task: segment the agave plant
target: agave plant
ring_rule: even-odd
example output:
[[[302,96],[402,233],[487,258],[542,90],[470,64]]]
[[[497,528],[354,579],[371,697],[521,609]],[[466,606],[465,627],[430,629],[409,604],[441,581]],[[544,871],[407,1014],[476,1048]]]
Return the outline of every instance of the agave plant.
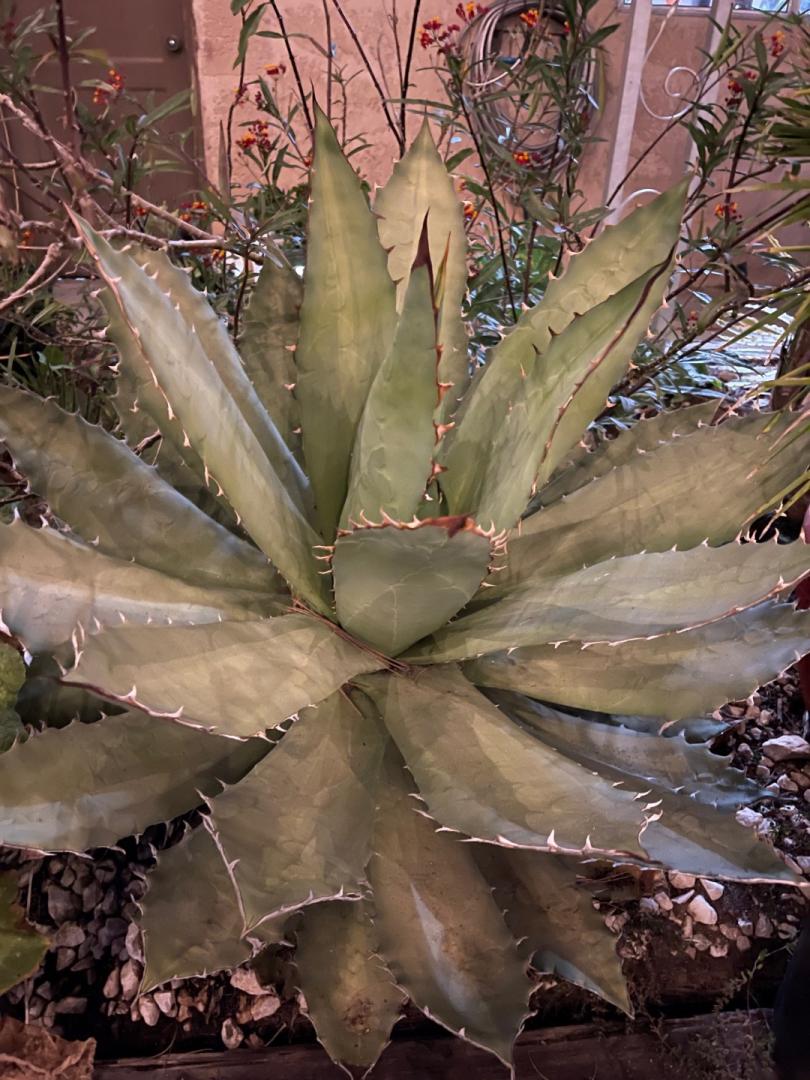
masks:
[[[462,211],[426,126],[371,209],[326,120],[318,117],[305,280],[273,261],[264,265],[249,307],[240,356],[205,300],[162,253],[116,249],[81,221],[119,352],[120,439],[18,389],[0,389],[0,436],[50,512],[50,527],[0,526],[2,622],[38,666],[19,702],[22,718],[76,711],[82,720],[33,733],[0,756],[0,841],[32,849],[80,851],[106,845],[207,803],[202,824],[159,855],[143,905],[144,987],[240,965],[266,945],[294,939],[298,979],[320,1039],[337,1063],[369,1069],[385,1045],[406,997],[441,1024],[506,1061],[528,1012],[530,960],[628,1007],[613,941],[577,880],[588,860],[663,866],[737,880],[793,880],[792,870],[733,815],[761,792],[707,747],[712,710],[785,668],[806,648],[809,619],[785,599],[807,567],[806,545],[742,542],[754,511],[801,474],[807,447],[784,435],[789,419],[752,413],[716,424],[707,405],[645,421],[592,454],[580,443],[661,302],[679,232],[683,185],[657,198],[587,245],[470,378],[461,306],[466,274]],[[101,700],[104,717],[88,724],[87,703]]]

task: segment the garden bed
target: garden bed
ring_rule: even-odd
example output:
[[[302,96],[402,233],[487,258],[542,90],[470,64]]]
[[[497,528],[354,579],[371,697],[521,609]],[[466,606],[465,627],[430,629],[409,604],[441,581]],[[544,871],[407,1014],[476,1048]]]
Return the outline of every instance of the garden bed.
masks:
[[[147,1074],[154,1064],[102,1064],[111,1058],[161,1058],[161,1075],[241,1077],[265,1061],[271,1043],[274,1077],[340,1075],[316,1046],[303,999],[297,993],[289,949],[274,950],[261,970],[262,983],[247,969],[203,979],[177,980],[154,993],[136,997],[142,970],[142,947],[136,920],[156,848],[166,847],[180,836],[184,823],[177,822],[90,859],[75,854],[29,859],[24,852],[8,852],[2,862],[20,872],[21,898],[32,922],[47,932],[52,944],[39,973],[0,999],[0,1011],[71,1039],[96,1039],[99,1076],[109,1080]],[[568,1053],[575,1064],[602,1046],[604,1063],[619,1053],[629,1068],[670,1052],[660,1036],[672,1020],[674,1033],[689,1032],[689,1023],[714,1025],[722,1009],[770,1007],[806,907],[801,891],[783,886],[753,886],[696,880],[692,875],[607,867],[594,895],[610,929],[619,935],[617,944],[638,1016],[628,1024],[616,1010],[587,993],[547,975],[537,974],[536,1013],[519,1054],[534,1061],[541,1049],[555,1069]],[[728,726],[715,741],[715,750],[733,754],[733,762],[768,788],[766,799],[742,816],[810,873],[810,751],[802,748],[805,720],[796,678],[790,671],[744,702],[730,704],[720,711]],[[496,1062],[444,1037],[442,1031],[409,1013],[398,1025],[386,1068],[398,1076],[451,1074],[425,1071],[424,1054],[453,1068],[479,1069],[474,1076],[502,1075]],[[736,1039],[748,1021],[723,1021]],[[701,1012],[709,1015],[679,1026],[674,1019]],[[758,1046],[767,1047],[767,1033],[757,1020]],[[746,1076],[742,1073],[693,1072],[689,1076]],[[198,1062],[203,1072],[182,1072],[189,1062]],[[564,1036],[557,1029],[570,1024],[581,1025]],[[219,1056],[223,1048],[251,1052]],[[652,1075],[633,1071],[604,1077]],[[556,1079],[570,1074],[544,1070]],[[657,1035],[642,1034],[652,1023]]]

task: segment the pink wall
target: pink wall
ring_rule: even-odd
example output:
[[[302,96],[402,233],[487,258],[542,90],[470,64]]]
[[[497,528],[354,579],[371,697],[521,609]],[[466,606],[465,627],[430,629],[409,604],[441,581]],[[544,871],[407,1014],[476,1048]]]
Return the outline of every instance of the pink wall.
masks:
[[[361,72],[348,86],[349,131],[363,132],[370,147],[358,155],[354,162],[371,183],[384,182],[397,155],[396,144],[385,122],[379,100],[367,75],[363,72],[352,42],[329,0],[278,0],[289,33],[302,36],[293,38],[305,86],[312,83],[321,102],[325,102],[326,62],[309,36],[325,44],[324,6],[330,11],[336,64],[345,66],[347,73]],[[215,176],[219,122],[225,119],[238,78],[233,66],[239,27],[238,19],[230,14],[229,0],[192,0],[198,47],[198,76],[206,158],[211,174]],[[589,147],[582,179],[587,201],[593,205],[604,199],[613,135],[617,121],[630,31],[630,12],[613,0],[599,0],[591,19],[596,26],[615,21],[620,27],[608,40],[604,60],[604,108],[595,125],[595,134],[604,140]],[[707,48],[710,24],[706,13],[687,9],[674,14],[654,48],[644,71],[643,91],[650,109],[662,115],[676,111],[679,102],[667,96],[664,85],[669,70],[676,65],[698,68],[701,61],[700,50]],[[394,94],[397,80],[392,33],[385,13],[391,9],[391,0],[341,0],[341,5],[376,64],[380,55]],[[654,150],[628,186],[630,190],[649,187],[663,188],[683,174],[688,150],[686,135],[678,128]],[[282,41],[254,38],[248,53],[247,74],[262,72],[267,64],[287,63],[288,70],[278,86],[282,101],[288,97],[292,78]],[[436,75],[428,69],[433,55],[415,46],[413,96],[435,97]],[[630,160],[647,146],[662,125],[639,106]],[[454,10],[458,0],[433,0],[423,5],[420,22],[435,15],[445,22],[459,22]],[[401,20],[401,37],[405,40],[412,5],[409,0],[398,0]],[[268,6],[262,26],[263,30],[278,30],[275,17]],[[654,13],[649,41],[654,41],[663,15]],[[674,77],[673,89],[688,89],[688,76]],[[250,106],[244,106],[237,111],[238,120],[251,119]],[[419,121],[414,115],[409,132],[415,134]],[[747,21],[759,18],[745,13],[739,19]]]

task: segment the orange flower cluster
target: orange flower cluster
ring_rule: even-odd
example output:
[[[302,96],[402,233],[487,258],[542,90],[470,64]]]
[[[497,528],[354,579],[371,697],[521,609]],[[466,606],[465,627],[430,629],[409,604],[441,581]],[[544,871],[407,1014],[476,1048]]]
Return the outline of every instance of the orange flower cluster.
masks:
[[[234,106],[240,106],[247,101],[249,91],[246,85],[235,87],[234,92]]]
[[[440,53],[447,54],[453,51],[455,44],[455,38],[461,30],[461,25],[454,23],[444,25],[441,19],[433,17],[421,25],[419,39],[422,49],[437,48]],[[488,7],[474,2],[458,3],[455,12],[464,24],[471,22],[478,16],[486,13]]]
[[[473,2],[467,2],[465,3],[459,3],[456,8],[456,14],[465,22],[470,22],[479,15],[485,14],[488,9],[486,6]]]
[[[715,207],[715,216],[719,219],[725,219],[730,222],[733,221],[739,224],[743,219],[738,209],[738,204],[734,201],[730,201],[728,204],[724,203],[718,203]]]
[[[519,18],[528,28],[532,29],[536,27],[539,21],[540,13],[539,8],[532,8],[519,13]]]
[[[784,43],[785,39],[785,35],[784,31],[778,30],[770,38],[771,43],[770,48],[771,55],[773,58],[777,58],[782,55],[786,47]]]
[[[531,164],[532,159],[529,152],[522,150],[520,151],[513,152],[512,156],[515,163],[521,167],[525,167]]]
[[[267,121],[260,120],[256,120],[249,125],[246,134],[236,141],[236,145],[244,152],[255,146],[261,152],[269,153],[271,149],[270,127]]]
[[[279,64],[270,64],[265,67],[265,73],[272,78],[277,78],[285,74],[287,69],[285,64],[281,63]]]
[[[465,221],[472,222],[477,218],[478,212],[473,203],[469,201],[465,201],[463,204],[463,212]]]
[[[189,202],[183,202],[180,207],[179,219],[185,222],[192,222],[194,217],[208,212],[210,208],[205,201],[197,199]]]
[[[107,106],[111,100],[117,97],[123,90],[125,83],[124,77],[115,68],[110,68],[107,73],[107,86],[97,87],[94,90],[92,99],[94,105],[101,106]]]

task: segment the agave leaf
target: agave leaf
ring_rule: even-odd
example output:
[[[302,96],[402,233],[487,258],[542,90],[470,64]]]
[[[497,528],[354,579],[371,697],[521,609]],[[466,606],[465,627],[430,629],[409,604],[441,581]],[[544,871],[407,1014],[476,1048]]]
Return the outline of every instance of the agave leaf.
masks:
[[[584,642],[617,642],[650,637],[715,622],[775,596],[800,579],[807,572],[808,546],[799,540],[791,544],[734,544],[616,558],[566,574],[531,578],[492,605],[459,618],[416,649],[407,658],[417,662],[441,662],[462,659],[521,646],[549,644],[569,640]]]
[[[279,586],[265,556],[255,548],[240,540],[176,492],[161,476],[117,439],[78,416],[62,411],[55,403],[17,389],[0,386],[0,435],[34,491],[46,500],[53,511],[78,534],[104,552],[194,583],[265,591]]]
[[[537,486],[543,484],[603,406],[612,387],[624,373],[639,340],[659,306],[672,262],[668,261],[657,266],[573,322],[551,341],[543,356],[527,373],[485,454],[486,468],[478,470],[482,485],[474,506],[481,521],[510,529],[520,518]],[[452,470],[459,463],[449,458],[441,482],[446,491],[445,479],[452,483]]]
[[[592,894],[588,889],[577,884],[576,875],[582,872],[582,864],[577,860],[561,855],[498,848],[493,845],[474,845],[473,852],[477,864],[493,888],[496,900],[504,912],[507,923],[515,937],[525,940],[534,966],[541,970],[551,972],[596,994],[628,1013],[632,1012],[620,961],[616,951],[616,938],[608,931],[603,918],[594,908]]]
[[[412,525],[397,523],[359,529],[338,537],[334,550],[333,563],[337,613],[342,626],[354,635],[368,642],[389,656],[395,656],[435,628],[441,626],[471,598],[486,575],[490,558],[490,538],[479,530],[468,517],[427,519]]]
[[[0,840],[4,845],[43,850],[81,850],[112,845],[125,836],[142,833],[149,825],[166,821],[201,805],[203,795],[215,796],[223,784],[239,782],[270,749],[266,740],[254,739],[244,742],[213,735],[133,711],[109,716],[95,724],[74,723],[62,729],[47,729],[0,756]]]
[[[303,297],[303,284],[298,275],[288,266],[277,264],[271,256],[264,261],[245,312],[242,335],[239,342],[239,350],[247,373],[259,398],[290,449],[297,454],[301,452],[300,411],[293,390],[297,377],[294,352],[298,336],[300,310]]]
[[[433,418],[437,400],[437,366],[436,313],[434,308],[432,272],[425,242],[417,255],[397,330],[390,350],[374,378],[357,432],[351,464],[348,496],[342,512],[341,527],[345,529],[367,519],[378,520],[383,511],[396,520],[409,521],[422,508],[431,472],[433,455],[437,439]]]
[[[705,746],[687,743],[683,736],[667,738],[600,723],[565,714],[515,694],[495,692],[496,703],[565,759],[580,764],[602,778],[616,782],[636,792],[650,815],[640,839],[650,859],[697,875],[745,880],[796,880],[771,846],[759,841],[755,833],[737,822],[733,811],[763,796],[762,789],[729,765],[730,758],[713,754]]]
[[[19,521],[0,528],[0,607],[4,624],[32,653],[47,652],[70,640],[78,625],[88,630],[98,625],[120,625],[121,621],[189,624],[212,622],[225,618],[236,620],[252,618],[246,603],[262,609],[272,605],[269,599],[226,589],[215,590],[192,585],[143,566],[110,557],[51,528],[34,529]]]
[[[211,818],[206,820],[234,880],[246,933],[274,918],[320,900],[359,896],[368,858],[374,795],[383,746],[380,723],[357,708],[339,691],[318,705],[304,710],[271,753],[238,785],[228,789],[214,801]]]
[[[298,929],[295,959],[308,1012],[319,1040],[335,1062],[367,1071],[371,1069],[388,1043],[391,1030],[402,1012],[403,994],[394,984],[390,973],[377,956],[372,925],[364,902],[327,902],[309,906],[302,914],[302,922]]]
[[[300,403],[305,460],[312,483],[321,531],[327,543],[332,541],[347,491],[350,458],[358,425],[372,381],[392,342],[396,319],[394,287],[387,271],[385,254],[377,236],[376,223],[358,179],[345,157],[325,116],[318,109],[315,136],[304,299],[296,361],[298,371],[297,396]]]
[[[141,989],[147,991],[172,979],[203,976],[237,966],[249,958],[251,951],[250,943],[242,938],[242,917],[229,873],[209,832],[203,826],[189,832],[176,844],[158,855],[156,868],[147,875],[148,890],[142,904],[141,924],[144,937],[145,969]]]
[[[761,508],[802,473],[809,452],[806,441],[780,448],[779,442],[792,417],[767,414],[732,420],[718,427],[705,427],[647,453],[642,453],[565,499],[523,521],[520,536],[510,543],[508,566],[496,581],[495,595],[535,573],[554,574],[599,562],[608,557],[697,546],[706,540],[714,546],[733,539]]]
[[[208,625],[203,633],[186,634],[187,627],[122,627],[87,638],[74,668],[65,675],[64,681],[97,689],[106,696],[132,703],[152,713],[181,717],[184,722],[241,737],[261,734],[307,704],[320,702],[353,676],[380,668],[380,659],[345,640],[324,623],[310,615],[292,614],[260,621]]]
[[[28,926],[17,904],[17,882],[13,874],[0,874],[0,995],[35,972],[48,948],[48,941]]]
[[[242,417],[300,512],[310,519],[313,507],[309,481],[292,454],[257,394],[224,325],[203,295],[193,288],[187,273],[172,263],[164,252],[144,247],[132,247],[130,253],[135,261],[144,268],[160,290],[177,310],[180,318],[198,339],[206,356],[212,365]]]
[[[514,723],[471,685],[457,669],[448,666],[427,669],[412,677],[374,676],[359,681],[375,700],[430,812],[442,825],[482,840],[545,850],[566,849],[570,852],[602,853],[613,860],[626,855],[645,861],[639,835],[645,820],[643,808],[631,792],[618,789],[575,762],[567,760]]]
[[[292,589],[318,611],[328,612],[324,579],[319,576],[312,549],[320,541],[284,484],[231,391],[230,385],[214,367],[206,352],[199,333],[183,317],[169,296],[128,254],[114,250],[105,239],[77,218],[75,222],[120,314],[131,331],[133,353],[137,350],[139,367],[152,377],[164,400],[165,413],[178,419],[183,435],[180,449],[188,442],[204,464],[206,480],[213,475],[252,538],[289,582]],[[284,452],[292,459],[279,437]],[[177,446],[176,431],[172,440]]]
[[[421,223],[427,218],[430,258],[434,267],[440,267],[446,255],[438,314],[438,340],[442,350],[438,377],[447,390],[442,402],[441,416],[445,421],[452,415],[468,384],[470,367],[467,352],[467,335],[460,313],[467,283],[466,238],[462,209],[451,179],[432,139],[429,125],[426,119],[417,138],[400,161],[395,165],[391,178],[378,192],[375,202],[380,240],[388,255],[388,271],[397,288],[397,309],[403,311],[412,267],[418,249]]]
[[[796,612],[792,605],[769,602],[699,628],[615,645],[593,645],[583,649],[580,642],[539,646],[492,654],[462,665],[466,677],[479,686],[513,690],[565,706],[678,720],[711,711],[730,700],[741,700],[776,673],[792,665],[808,648],[810,637],[810,613]]]
[[[521,409],[525,396],[524,382],[538,367],[553,378],[559,374],[546,357],[553,335],[560,335],[578,314],[586,313],[638,280],[659,264],[668,263],[677,240],[686,186],[684,182],[627,216],[618,226],[606,229],[578,255],[572,258],[562,279],[551,280],[541,303],[523,314],[514,329],[493,349],[485,367],[471,388],[454,432],[448,439],[443,463],[449,468],[441,481],[452,511],[468,510],[478,504],[482,487],[481,462],[495,442],[511,407]],[[569,422],[554,440],[554,454],[545,457],[541,482],[547,479],[596,414],[577,405],[574,415],[580,426],[564,447],[560,435],[569,435]],[[594,357],[573,355],[562,365],[566,390],[546,411],[555,422],[554,412],[567,402]],[[517,484],[520,496],[527,502],[536,468],[528,485]],[[531,451],[541,450],[546,438],[532,440]],[[601,410],[607,390],[595,410]],[[601,378],[590,386],[601,388]]]
[[[437,830],[437,825],[417,810],[400,757],[391,746],[387,754],[385,783],[381,787],[374,830],[374,853],[367,868],[373,891],[372,915],[381,956],[415,1005],[451,1031],[491,1052],[508,1065],[512,1059],[512,1045],[528,1013],[529,986],[524,965],[489,889],[476,866],[469,846]]]
[[[646,453],[710,424],[718,408],[717,399],[706,402],[660,413],[650,418],[641,420],[615,438],[603,440],[594,451],[579,443],[561,464],[548,482],[535,496],[529,508],[530,513],[556,502],[559,498],[568,495],[615,468],[630,463],[638,453]]]

